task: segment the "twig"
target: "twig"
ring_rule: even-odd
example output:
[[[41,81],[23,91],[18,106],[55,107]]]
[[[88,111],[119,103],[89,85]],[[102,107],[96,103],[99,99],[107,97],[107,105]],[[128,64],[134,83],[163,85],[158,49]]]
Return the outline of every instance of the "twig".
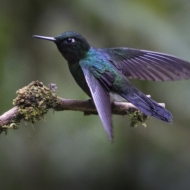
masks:
[[[55,111],[62,111],[66,110],[79,111],[84,112],[84,115],[97,114],[96,109],[92,100],[78,100],[64,99],[56,96],[54,91],[57,87],[53,84],[49,85],[49,88],[45,86],[40,81],[36,81],[31,83],[27,86],[17,91],[17,98],[13,100],[15,106],[0,116],[0,132],[5,131],[11,128],[16,128],[22,119],[26,121],[34,123],[36,121],[42,119],[49,109],[53,109]],[[119,115],[128,115],[137,111],[140,113],[136,107],[130,103],[126,102],[112,102],[112,113]],[[143,123],[145,119],[142,113],[138,117],[142,115],[144,119],[138,120]],[[164,107],[165,106],[164,102],[159,104]]]

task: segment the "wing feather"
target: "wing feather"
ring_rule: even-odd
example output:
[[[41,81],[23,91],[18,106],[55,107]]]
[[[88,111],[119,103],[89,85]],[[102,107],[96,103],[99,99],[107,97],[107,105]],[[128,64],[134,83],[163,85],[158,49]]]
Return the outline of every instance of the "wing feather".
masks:
[[[100,49],[98,50],[105,54],[107,59],[121,72],[127,77],[131,78],[135,78],[143,80],[164,81],[171,81],[185,79],[190,79],[190,63],[187,61],[178,58],[174,56],[157,52],[127,48],[110,48],[106,49]]]
[[[83,72],[87,83],[91,93],[93,99],[98,113],[104,127],[111,141],[113,138],[112,126],[111,111],[110,96],[108,91],[105,87],[94,75],[88,68],[82,67]]]

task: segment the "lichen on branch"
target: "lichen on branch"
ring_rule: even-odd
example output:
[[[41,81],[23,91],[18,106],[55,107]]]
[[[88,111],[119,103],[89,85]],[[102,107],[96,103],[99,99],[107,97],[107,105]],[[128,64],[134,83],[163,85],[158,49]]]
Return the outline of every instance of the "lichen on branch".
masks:
[[[47,88],[42,82],[36,81],[32,81],[29,85],[24,87],[16,92],[17,96],[13,101],[14,107],[0,116],[0,133],[3,131],[7,132],[7,129],[17,129],[22,119],[26,122],[32,123],[32,124],[44,118],[49,109],[53,109],[55,111],[71,110],[76,111],[80,111],[84,112],[84,115],[97,114],[97,111],[94,104],[92,100],[74,100],[64,99],[57,96],[55,92],[57,88],[56,84],[51,84]],[[112,114],[123,115],[129,115],[131,123],[130,124],[131,127],[135,127],[139,122],[145,126],[146,126],[145,121],[149,118],[138,110],[135,106],[130,103],[126,102],[112,102]],[[160,105],[164,107],[164,104],[160,104]]]
[[[34,123],[39,120],[43,119],[44,115],[48,112],[49,108],[51,108],[56,107],[54,106],[58,104],[58,99],[54,92],[49,88],[43,85],[43,83],[38,81],[35,81],[24,87],[25,88],[20,89],[15,93],[17,93],[17,97],[13,100],[13,105],[18,107],[18,111],[21,116],[22,114],[22,119],[25,121],[32,123]]]

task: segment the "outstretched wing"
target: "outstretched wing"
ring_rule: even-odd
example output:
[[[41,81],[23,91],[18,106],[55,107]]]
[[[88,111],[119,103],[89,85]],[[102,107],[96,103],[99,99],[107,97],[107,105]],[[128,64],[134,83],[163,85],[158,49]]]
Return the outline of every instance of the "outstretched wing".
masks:
[[[143,80],[164,81],[170,81],[184,79],[190,79],[190,63],[173,56],[161,53],[143,50],[134,49],[130,48],[111,48],[107,49],[98,49],[107,56],[107,59],[109,59],[111,63],[127,77],[131,78],[135,78]]]
[[[108,85],[104,86],[105,85],[101,81],[101,77],[100,80],[95,77],[93,72],[88,68],[82,65],[81,65],[87,84],[89,88],[94,102],[98,113],[104,127],[111,141],[113,139],[112,126],[111,114],[111,110],[110,97],[108,89]],[[107,80],[106,78],[105,80]],[[107,86],[107,88],[105,87]],[[103,75],[102,76],[103,78]]]

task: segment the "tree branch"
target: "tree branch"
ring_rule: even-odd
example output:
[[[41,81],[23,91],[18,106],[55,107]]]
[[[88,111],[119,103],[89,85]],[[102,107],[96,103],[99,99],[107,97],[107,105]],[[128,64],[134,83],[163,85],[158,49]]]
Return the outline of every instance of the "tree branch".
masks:
[[[92,100],[78,100],[64,99],[56,96],[55,91],[57,89],[56,85],[52,84],[49,85],[49,88],[45,86],[40,81],[34,81],[27,86],[17,91],[17,97],[13,101],[14,107],[0,116],[0,132],[5,131],[5,132],[9,129],[13,128],[14,129],[18,128],[20,121],[23,120],[29,122],[34,123],[38,120],[41,120],[48,111],[49,109],[53,109],[55,111],[61,111],[65,110],[80,111],[84,112],[84,115],[97,114],[95,106]],[[112,113],[119,115],[129,115],[131,118],[131,126],[135,127],[138,122],[144,123],[147,117],[138,110],[135,106],[130,103],[126,102],[113,102],[111,106],[112,106]],[[161,106],[166,106],[162,103],[160,103]]]

